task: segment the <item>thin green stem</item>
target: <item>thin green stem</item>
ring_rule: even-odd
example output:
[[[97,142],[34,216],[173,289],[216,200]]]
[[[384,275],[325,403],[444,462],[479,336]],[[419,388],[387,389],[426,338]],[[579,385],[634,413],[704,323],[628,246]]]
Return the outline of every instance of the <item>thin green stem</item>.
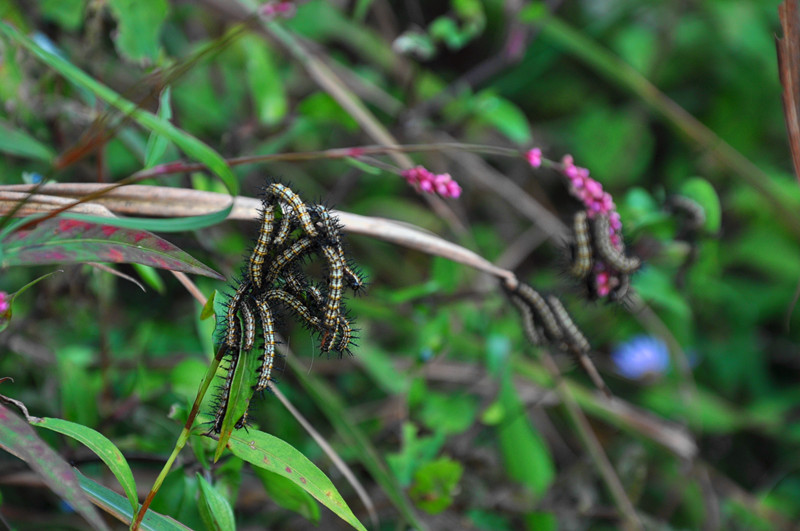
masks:
[[[176,442],[175,447],[154,483],[154,484],[140,508],[133,523],[131,525],[130,530],[134,531],[138,530],[147,510],[166,477],[170,471],[175,460],[188,441],[194,421],[198,413],[203,399],[208,389],[216,374],[217,369],[226,351],[224,343],[218,350],[203,379],[185,424]]]

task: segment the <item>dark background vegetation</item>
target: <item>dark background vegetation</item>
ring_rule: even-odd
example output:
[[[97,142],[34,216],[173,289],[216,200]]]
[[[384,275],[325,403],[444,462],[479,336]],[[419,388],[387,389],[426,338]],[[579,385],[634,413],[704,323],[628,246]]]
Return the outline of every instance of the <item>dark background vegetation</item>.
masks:
[[[459,223],[441,217],[396,174],[370,172],[337,159],[235,167],[244,195],[256,195],[265,179],[278,176],[302,195],[354,213],[402,220],[451,239],[512,270],[539,289],[560,294],[594,347],[596,363],[619,399],[649,411],[668,426],[683,425],[700,450],[693,459],[680,458],[620,418],[595,407],[602,399],[583,392],[581,404],[643,521],[651,528],[773,529],[800,518],[798,312],[793,310],[800,269],[800,190],[790,168],[773,36],[779,31],[777,2],[729,1],[395,2],[370,2],[298,2],[296,17],[278,21],[329,66],[400,143],[459,142],[542,149],[551,160],[569,153],[616,197],[630,248],[648,260],[633,285],[688,355],[693,367],[690,380],[674,369],[638,381],[619,377],[608,353],[637,334],[662,335],[650,322],[612,305],[586,302],[563,273],[565,246],[495,193],[494,179],[510,179],[566,222],[577,207],[556,172],[532,169],[520,158],[482,157],[497,172],[487,176],[460,153],[412,154],[415,161],[437,172],[449,171],[465,190],[461,199],[448,201]],[[279,387],[350,465],[374,500],[382,529],[402,529],[405,521],[385,490],[390,483],[405,491],[418,521],[432,529],[613,529],[618,515],[590,459],[554,396],[542,391],[552,384],[523,338],[518,319],[495,282],[459,265],[365,237],[350,237],[352,255],[371,279],[368,295],[348,301],[361,332],[354,358],[320,359],[306,331],[284,329],[298,364],[285,372]],[[93,427],[111,439],[130,460],[143,493],[168,455],[212,353],[212,323],[199,320],[200,307],[171,275],[159,270],[144,293],[136,285],[87,266],[69,266],[17,300],[13,323],[0,337],[0,376],[14,376],[1,392],[25,402],[33,415],[60,417]],[[253,30],[171,80],[174,123],[228,157],[378,144],[274,36]],[[43,1],[6,3],[2,18],[50,42],[73,63],[136,102],[154,88],[152,70],[186,60],[203,43],[213,42],[253,7],[244,2],[148,2],[147,14],[109,2]],[[152,507],[192,527],[203,527],[195,503],[199,470],[231,501],[240,528],[306,529],[347,527],[308,497],[292,503],[266,494],[261,475],[229,455],[214,466],[199,458],[214,442],[193,437]],[[64,151],[106,109],[7,41],[1,41],[0,112],[4,126],[25,131],[56,152]],[[36,173],[61,182],[115,181],[140,169],[148,132],[124,123],[101,151],[58,173],[36,158],[11,155],[0,158],[2,184],[18,184]],[[0,512],[18,528],[84,525],[36,482],[14,480],[26,466],[6,454],[0,461]],[[679,273],[688,247],[676,241],[676,224],[662,209],[666,197],[696,175],[713,184],[723,210],[720,228],[697,237],[697,259],[685,275]],[[256,229],[253,223],[226,222],[204,230],[164,236],[225,276],[235,276]],[[365,525],[372,525],[360,499],[300,425],[272,396],[265,396],[252,411],[252,424],[291,443],[325,471]],[[39,433],[86,474],[102,479],[103,466],[81,447],[51,433]],[[201,173],[165,178],[154,184],[224,191],[219,183]],[[10,293],[51,267],[4,269],[0,287]],[[591,390],[588,378],[564,358],[565,378]],[[391,472],[381,481],[369,471],[373,457]],[[201,291],[228,290],[224,284],[197,277]],[[150,274],[120,265],[127,274]],[[172,147],[165,160],[182,156]]]

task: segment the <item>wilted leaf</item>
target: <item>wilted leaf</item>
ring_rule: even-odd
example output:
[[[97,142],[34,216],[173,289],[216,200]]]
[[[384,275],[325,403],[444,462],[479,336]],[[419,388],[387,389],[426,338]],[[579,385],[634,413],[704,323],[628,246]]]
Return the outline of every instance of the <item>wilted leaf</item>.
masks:
[[[77,263],[90,261],[122,263],[138,263],[164,269],[224,279],[223,277],[172,244],[146,231],[120,228],[109,225],[82,221],[59,216],[42,222],[29,230],[18,230],[7,235],[0,243],[3,248],[3,267],[15,265],[36,265],[58,263]]]
[[[74,510],[80,514],[96,529],[108,529],[95,508],[83,493],[72,467],[52,449],[40,439],[28,423],[0,403],[0,445],[6,450],[24,461],[40,476],[51,489],[71,505]]]

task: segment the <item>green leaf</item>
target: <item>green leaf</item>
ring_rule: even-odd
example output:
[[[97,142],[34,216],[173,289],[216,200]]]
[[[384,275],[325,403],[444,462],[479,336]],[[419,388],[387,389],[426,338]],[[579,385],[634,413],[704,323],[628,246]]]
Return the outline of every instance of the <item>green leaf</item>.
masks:
[[[261,363],[256,349],[249,351],[240,350],[238,361],[228,394],[228,403],[223,420],[214,458],[215,462],[219,460],[237,423],[247,412],[254,393],[255,383],[254,379]],[[222,322],[218,316],[218,322]]]
[[[510,478],[529,487],[534,494],[540,497],[545,493],[555,478],[555,466],[549,451],[542,437],[534,428],[529,421],[525,410],[512,383],[510,374],[506,374],[503,378],[500,393],[500,401],[506,413],[504,420],[498,427],[500,446],[506,470]]]
[[[0,151],[10,155],[41,160],[49,163],[55,156],[55,152],[48,146],[40,142],[25,132],[0,119]]]
[[[145,168],[150,168],[162,162],[162,160],[169,144],[169,140],[163,136],[153,132],[149,135],[145,151]],[[168,85],[161,93],[159,97],[159,107],[156,115],[165,120],[171,120],[172,116],[171,106],[170,101],[171,89]]]
[[[238,181],[223,158],[214,150],[196,138],[175,127],[169,122],[137,106],[106,86],[98,82],[90,76],[64,59],[46,50],[21,33],[14,27],[0,20],[0,34],[4,35],[32,53],[49,67],[55,70],[76,86],[87,89],[106,102],[130,117],[142,126],[158,133],[171,140],[190,157],[203,163],[215,174],[221,178],[232,195],[238,194]]]
[[[422,407],[421,418],[430,429],[448,434],[462,433],[476,420],[478,405],[474,398],[466,394],[448,394],[436,393],[431,391],[427,395]]]
[[[256,466],[274,472],[291,480],[356,529],[366,531],[366,529],[355,516],[342,498],[333,484],[321,470],[297,450],[287,443],[269,434],[252,429],[248,432],[238,431],[230,437],[229,446],[234,455]]]
[[[197,476],[200,488],[199,510],[207,529],[212,529],[216,531],[233,531],[236,529],[233,511],[227,499],[210,484],[198,472]]]
[[[164,295],[166,287],[164,281],[158,272],[158,270],[150,266],[134,263],[132,265],[144,282],[152,288],[158,293]]]
[[[215,315],[215,303],[218,297],[218,290],[214,290],[209,298],[208,298],[201,311],[200,318],[201,320],[205,320]]]
[[[28,423],[2,404],[0,404],[0,447],[26,462],[44,481],[50,489],[71,505],[74,510],[80,514],[96,529],[108,530],[108,528],[95,508],[84,494],[72,467],[52,449],[42,441]]]
[[[212,277],[223,280],[222,276],[170,243],[146,231],[119,228],[113,225],[113,220],[103,219],[103,223],[91,223],[64,216],[59,216],[38,223],[32,230],[15,230],[0,241],[3,248],[2,266],[62,263],[77,263],[90,261],[120,263],[139,263],[159,268]]]
[[[77,30],[81,25],[84,19],[86,0],[40,0],[39,4],[43,17],[55,22],[65,29],[72,31]]]
[[[241,39],[241,44],[245,51],[247,80],[250,93],[260,122],[266,125],[274,125],[280,123],[284,118],[288,110],[288,100],[284,88],[283,78],[275,63],[274,54],[265,40],[254,36],[248,36]]]
[[[133,518],[129,503],[125,497],[99,484],[75,469],[76,476],[83,491],[95,504],[106,512],[126,524],[132,522]],[[191,531],[188,527],[167,516],[160,514],[150,508],[145,514],[140,528],[149,531]]]
[[[422,466],[415,474],[414,483],[409,492],[410,497],[416,502],[419,507],[431,514],[438,514],[445,510],[451,505],[463,472],[463,467],[460,463],[449,458],[444,457]]]
[[[320,510],[319,505],[312,496],[288,478],[273,472],[258,467],[254,467],[254,472],[259,478],[265,490],[270,498],[281,507],[299,514],[316,524],[320,519]]]
[[[169,6],[166,0],[109,0],[109,5],[112,15],[117,21],[117,29],[114,40],[121,55],[130,60],[139,62],[145,60],[153,62],[157,59],[160,47],[159,42],[159,35],[169,10]]]
[[[530,126],[524,113],[513,103],[490,92],[485,91],[476,95],[475,112],[480,119],[490,124],[512,141],[521,145],[531,143]]]
[[[56,418],[41,418],[31,424],[54,431],[75,439],[89,448],[107,465],[119,482],[130,502],[133,512],[138,511],[138,500],[135,481],[131,470],[124,456],[114,444],[102,434],[88,427],[65,420]]]

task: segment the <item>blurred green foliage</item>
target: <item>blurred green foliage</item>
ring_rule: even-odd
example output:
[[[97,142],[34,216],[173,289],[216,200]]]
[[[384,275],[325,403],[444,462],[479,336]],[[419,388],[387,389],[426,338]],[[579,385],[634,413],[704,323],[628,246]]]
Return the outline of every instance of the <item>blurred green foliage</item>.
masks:
[[[756,0],[695,2],[565,1],[551,14],[543,2],[514,3],[497,0],[333,3],[315,0],[298,4],[296,16],[271,22],[304,44],[341,79],[347,93],[404,145],[455,141],[527,149],[539,145],[552,160],[569,152],[615,195],[630,249],[647,262],[632,284],[653,314],[587,302],[563,272],[567,252],[562,241],[531,229],[531,212],[521,212],[464,153],[411,153],[414,163],[451,174],[465,189],[448,220],[392,172],[369,171],[340,159],[243,165],[230,169],[242,194],[255,196],[266,178],[279,176],[306,198],[362,215],[393,218],[439,234],[513,270],[536,288],[561,295],[596,351],[594,359],[617,397],[684,427],[700,451],[691,463],[675,455],[618,411],[604,412],[590,393],[576,393],[644,523],[662,528],[773,529],[800,518],[800,479],[796,467],[800,318],[795,306],[800,269],[800,191],[788,154],[773,37],[779,31],[777,3]],[[283,322],[282,331],[294,353],[279,388],[353,469],[375,506],[382,530],[405,524],[426,528],[517,529],[613,529],[620,524],[590,459],[553,396],[540,390],[552,384],[532,357],[518,320],[494,281],[449,261],[361,236],[352,236],[351,253],[371,278],[368,295],[348,302],[362,337],[354,359],[320,360],[306,331]],[[216,153],[198,148],[201,156],[226,158],[377,144],[363,120],[342,105],[274,29],[228,33],[256,2],[212,2],[40,1],[0,5],[1,20],[162,120],[139,125],[109,109],[82,86],[71,83],[7,38],[0,38],[0,184],[21,184],[27,172],[58,182],[113,182],[147,166],[186,158],[186,138],[195,137]],[[14,301],[13,319],[0,337],[0,376],[13,376],[0,391],[25,403],[33,415],[63,418],[101,432],[127,456],[141,492],[170,453],[211,356],[213,322],[200,319],[202,308],[169,274],[122,265],[119,270],[143,280],[149,291],[90,266],[76,265],[45,280]],[[252,467],[229,453],[213,464],[215,441],[194,435],[152,506],[188,526],[227,528],[227,506],[239,526],[332,529],[347,525],[284,477]],[[372,526],[369,512],[353,488],[276,398],[266,394],[251,413],[252,425],[289,443],[323,469],[361,522]],[[664,335],[666,330],[687,356],[691,380],[677,366],[649,381],[628,381],[616,373],[608,353],[635,334]],[[254,224],[226,222],[164,237],[228,279],[237,276]],[[577,207],[556,172],[530,169],[522,158],[484,157],[490,166],[567,223]],[[33,490],[0,485],[0,514],[22,529],[29,517],[53,526],[65,517],[53,499],[31,503]],[[83,133],[99,126],[114,134],[100,149],[65,169],[54,170],[54,154],[64,153]],[[705,209],[703,229],[686,237],[680,216],[665,208],[674,193],[692,198]],[[87,474],[100,479],[98,458],[41,429],[38,434]],[[159,185],[226,192],[222,181],[201,172],[152,180]],[[0,289],[12,294],[53,267],[5,268]],[[229,292],[224,282],[195,278],[202,293]],[[579,369],[560,359],[571,384],[591,385]],[[18,470],[19,461],[2,455],[0,478]],[[168,121],[185,137],[169,136],[161,121]]]

